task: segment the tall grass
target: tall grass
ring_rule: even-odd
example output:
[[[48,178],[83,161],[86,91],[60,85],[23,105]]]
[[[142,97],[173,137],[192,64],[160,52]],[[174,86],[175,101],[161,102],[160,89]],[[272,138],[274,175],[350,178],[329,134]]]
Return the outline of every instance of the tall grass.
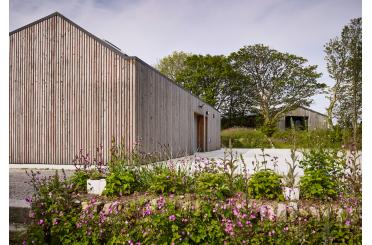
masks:
[[[223,147],[228,147],[230,138],[234,148],[271,148],[272,146],[276,148],[291,148],[292,143],[291,130],[284,130],[276,132],[269,138],[259,130],[248,128],[242,128],[238,127],[236,128],[232,128],[226,129],[221,132],[221,143]],[[318,129],[314,130],[308,131],[297,130],[295,131],[297,142],[297,148],[311,148],[315,145],[330,148],[340,148],[344,145],[350,144],[351,138],[351,133],[346,130],[337,130]],[[359,145],[358,148],[362,148]]]

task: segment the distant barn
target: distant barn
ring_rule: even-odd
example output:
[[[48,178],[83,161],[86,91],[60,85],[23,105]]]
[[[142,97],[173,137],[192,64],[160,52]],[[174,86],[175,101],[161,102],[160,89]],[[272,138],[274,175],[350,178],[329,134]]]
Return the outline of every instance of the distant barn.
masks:
[[[278,122],[277,127],[282,130],[291,128],[291,121],[293,124],[297,129],[307,130],[320,129],[325,129],[328,127],[327,120],[327,116],[323,114],[306,107],[301,106],[296,109],[289,112],[282,116]],[[260,121],[257,114],[251,113],[250,115],[237,118],[234,118],[234,125],[230,122],[228,118],[222,118],[222,128],[228,128],[234,126],[238,126],[252,128],[256,128],[260,127]]]
[[[292,120],[294,126],[299,129],[307,129],[311,130],[316,129],[323,129],[327,128],[327,116],[323,114],[306,107],[300,107],[296,109],[287,113],[282,117],[278,123],[278,128],[283,130],[291,128],[291,122]]]
[[[168,145],[170,152],[175,155],[184,154],[191,154],[197,151],[207,151],[220,149],[220,115],[218,111],[158,72],[139,58],[125,55],[116,46],[93,35],[57,12],[11,32],[10,33],[10,150],[10,163],[26,163],[69,164],[81,148],[93,153],[98,145],[103,144],[104,159],[107,160],[112,138],[124,139],[125,148],[132,149],[140,140],[142,152],[156,152],[161,150],[162,146]]]

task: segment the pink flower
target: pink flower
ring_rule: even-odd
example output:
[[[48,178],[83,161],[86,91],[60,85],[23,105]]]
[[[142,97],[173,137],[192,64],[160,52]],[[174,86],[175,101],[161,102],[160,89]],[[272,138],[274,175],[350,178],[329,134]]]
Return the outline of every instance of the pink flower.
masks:
[[[143,211],[143,216],[146,216],[151,215],[152,211],[151,208],[150,203],[147,203]]]
[[[170,221],[174,221],[176,218],[176,216],[174,215],[170,215],[169,218]]]
[[[44,224],[44,219],[43,221],[42,219],[38,221],[39,226],[40,225]]]
[[[244,226],[242,225],[241,221],[238,221],[237,224],[237,226],[241,228],[242,227]]]
[[[163,208],[165,205],[165,200],[163,196],[160,196],[158,200],[157,201],[157,207],[159,210]]]
[[[224,231],[230,235],[233,235],[234,234],[233,229],[233,225],[231,220],[227,220],[226,224],[225,222],[225,227]]]
[[[283,231],[287,232],[289,229],[290,228],[287,227],[283,228]]]
[[[345,225],[350,226],[351,222],[350,220],[346,220]]]

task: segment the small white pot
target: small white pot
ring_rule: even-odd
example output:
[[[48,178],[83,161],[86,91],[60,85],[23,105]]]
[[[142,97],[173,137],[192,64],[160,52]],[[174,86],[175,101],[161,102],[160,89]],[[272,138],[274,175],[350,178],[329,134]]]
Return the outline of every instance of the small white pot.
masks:
[[[94,180],[88,179],[87,182],[87,190],[88,194],[92,194],[101,195],[103,191],[105,188],[106,184],[106,180],[104,179]]]
[[[299,200],[299,195],[300,191],[299,188],[294,188],[284,187],[283,194],[286,200],[290,200],[291,201],[295,200]]]

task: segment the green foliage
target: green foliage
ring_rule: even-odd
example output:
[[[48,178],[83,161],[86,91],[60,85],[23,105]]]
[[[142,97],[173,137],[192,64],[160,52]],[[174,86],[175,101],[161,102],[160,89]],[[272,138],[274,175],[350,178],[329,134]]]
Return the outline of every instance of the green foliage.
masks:
[[[260,128],[260,130],[261,132],[269,137],[271,137],[277,130],[278,132],[277,125],[277,121],[273,121],[275,122],[264,122],[264,123]]]
[[[342,185],[341,180],[346,163],[346,159],[344,154],[338,150],[333,150],[321,148],[315,148],[304,152],[304,156],[299,165],[304,169],[304,176],[301,177],[300,182],[300,192],[303,197],[308,198],[315,198],[319,199],[334,198],[341,192]]]
[[[227,147],[229,146],[229,141],[231,138],[232,147],[237,148],[268,148],[270,147],[270,143],[268,139],[265,134],[258,130],[245,128],[229,128],[231,129],[222,130],[221,133],[221,142],[222,146]]]
[[[329,120],[329,124],[332,125],[332,119],[336,119],[339,126],[346,128],[353,128],[354,137],[354,141],[356,141],[356,137],[358,124],[362,119],[362,35],[362,18],[355,18],[357,19],[352,19],[348,25],[344,27],[340,36],[330,40],[325,46],[325,49],[328,73],[335,80],[335,84],[331,89],[329,98],[331,103],[327,109]]]
[[[219,109],[228,96],[231,99],[233,99],[232,95],[238,87],[237,83],[240,81],[236,72],[232,68],[228,60],[225,56],[221,55],[214,56],[210,55],[193,55],[186,58],[183,69],[178,72],[176,76],[176,81],[197,96],[201,97],[206,102]],[[228,107],[227,110],[235,108]]]
[[[72,176],[70,178],[71,183],[72,183],[77,191],[82,192],[86,192],[87,185],[87,181],[89,178],[89,173],[86,171],[76,170]]]
[[[202,195],[205,195],[213,197],[215,196],[218,198],[222,199],[228,197],[232,195],[232,191],[230,189],[228,185],[228,178],[226,174],[220,173],[210,173],[206,172],[198,175],[195,180],[195,192]]]
[[[267,170],[261,170],[253,174],[250,178],[248,184],[248,192],[251,197],[257,199],[284,200],[284,197],[282,193],[281,180],[281,176],[277,174],[271,170],[265,169]]]
[[[329,198],[333,198],[337,196],[337,181],[333,180],[329,174],[323,170],[307,170],[301,178],[300,185],[300,192],[301,196],[307,199],[316,198],[322,199]]]
[[[183,178],[187,178],[186,174],[178,172],[165,166],[155,166],[153,172],[154,170],[154,173],[151,178],[151,183],[149,186],[149,190],[153,191],[157,193],[171,193],[182,192],[187,187],[183,185]]]
[[[127,169],[123,169],[120,171],[116,171],[109,174],[106,179],[106,186],[104,191],[103,194],[109,196],[113,196],[124,195],[133,193],[136,187],[136,183],[134,174],[129,170]]]
[[[322,75],[316,71],[317,66],[312,66],[306,65],[307,59],[290,54],[277,51],[261,44],[245,46],[236,52],[231,53],[229,58],[234,69],[243,77],[244,85],[249,90],[249,104],[252,108],[259,108],[255,110],[263,117],[264,132],[271,136],[274,125],[283,114],[304,105],[309,105],[312,101],[312,96],[323,91],[326,85],[316,81]]]
[[[41,239],[48,244],[62,244],[67,243],[72,238],[72,234],[77,235],[74,231],[74,223],[81,209],[79,205],[74,202],[74,189],[70,183],[66,178],[64,171],[62,169],[63,179],[56,170],[55,176],[46,177],[42,177],[39,172],[35,172],[31,171],[30,175],[31,179],[30,184],[34,187],[35,193],[30,201],[31,205],[31,210],[30,215],[32,218],[32,223],[28,231],[29,235],[27,238],[28,243],[34,243],[33,241],[40,241]],[[38,244],[44,244],[42,243],[35,243]]]
[[[221,144],[226,147],[229,145],[229,141],[231,138],[232,147],[237,148],[271,148],[271,142],[275,148],[283,148],[287,149],[292,147],[293,138],[291,130],[278,130],[269,138],[259,130],[247,128],[230,128],[221,131]],[[310,130],[311,131],[295,130],[294,132],[296,139],[296,148],[312,148],[315,146],[321,146],[326,148],[339,149],[343,146],[351,145],[352,132],[351,130],[341,129],[337,127],[333,130],[322,129]],[[359,149],[361,148],[361,143],[355,146]],[[361,139],[361,134],[357,137]]]
[[[70,178],[70,180],[74,187],[77,191],[85,193],[87,189],[87,180],[90,179],[99,179],[104,178],[104,174],[96,170],[85,170],[77,169],[74,173]]]
[[[184,68],[184,64],[187,58],[191,56],[192,55],[191,53],[187,53],[180,51],[174,51],[173,53],[169,55],[162,58],[155,66],[156,70],[157,69],[163,74],[169,78],[175,81],[177,76],[178,72]]]

